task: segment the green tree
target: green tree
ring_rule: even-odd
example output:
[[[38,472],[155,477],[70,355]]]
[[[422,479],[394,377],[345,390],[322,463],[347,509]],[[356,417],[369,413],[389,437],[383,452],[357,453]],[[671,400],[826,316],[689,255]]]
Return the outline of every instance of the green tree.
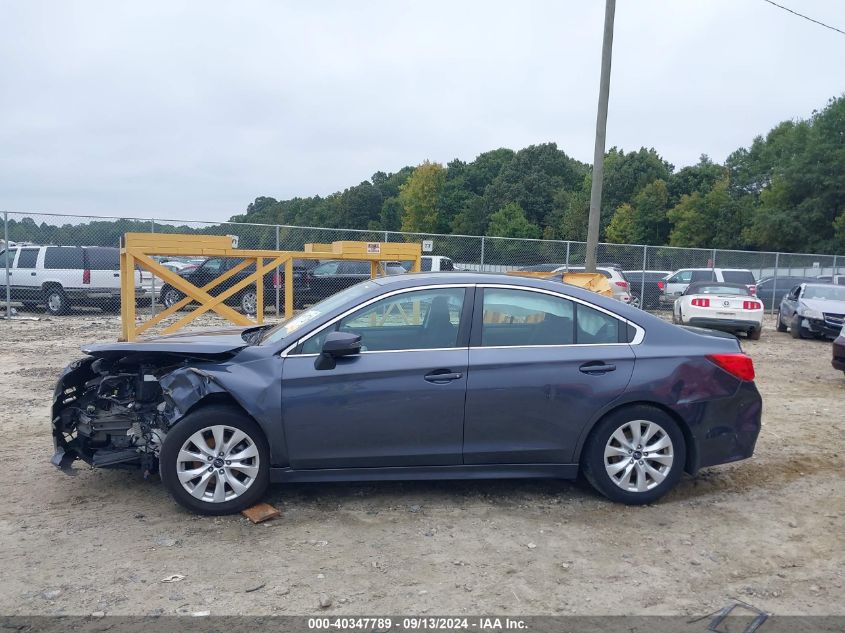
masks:
[[[402,220],[402,231],[429,233],[435,232],[439,225],[439,219],[441,199],[441,193],[445,180],[446,173],[442,165],[426,161],[418,167],[404,185],[400,187],[399,199],[403,209]]]
[[[528,220],[524,211],[518,203],[510,203],[491,215],[486,235],[494,237],[527,238],[535,239],[540,237],[540,231],[539,227]]]
[[[618,207],[606,229],[606,237],[609,242],[625,244],[635,243],[636,239],[636,231],[635,210],[630,204],[624,203]]]

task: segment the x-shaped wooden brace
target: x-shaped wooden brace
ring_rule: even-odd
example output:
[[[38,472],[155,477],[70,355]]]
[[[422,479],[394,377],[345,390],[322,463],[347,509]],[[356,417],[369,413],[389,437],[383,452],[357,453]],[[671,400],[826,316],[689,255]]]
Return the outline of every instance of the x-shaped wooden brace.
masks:
[[[247,258],[222,275],[200,288],[180,276],[173,274],[153,259],[143,254],[135,254],[134,258],[150,271],[167,279],[171,286],[186,295],[183,299],[137,327],[136,334],[143,332],[189,304],[192,300],[201,303],[194,310],[163,330],[163,333],[172,333],[211,309],[238,325],[248,326],[256,323],[223,303],[227,299],[251,283],[264,284],[263,277],[292,256],[288,254],[272,258],[269,263],[263,264],[263,258]],[[211,296],[207,291],[227,280],[253,263],[256,259],[256,271],[216,296]]]

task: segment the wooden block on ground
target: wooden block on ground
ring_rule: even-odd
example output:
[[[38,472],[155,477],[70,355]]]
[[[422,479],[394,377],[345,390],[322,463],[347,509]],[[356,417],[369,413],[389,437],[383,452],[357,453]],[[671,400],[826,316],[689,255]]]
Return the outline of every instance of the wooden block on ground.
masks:
[[[273,518],[279,517],[282,513],[275,507],[265,502],[261,502],[253,506],[242,511],[242,514],[254,524],[260,523]]]

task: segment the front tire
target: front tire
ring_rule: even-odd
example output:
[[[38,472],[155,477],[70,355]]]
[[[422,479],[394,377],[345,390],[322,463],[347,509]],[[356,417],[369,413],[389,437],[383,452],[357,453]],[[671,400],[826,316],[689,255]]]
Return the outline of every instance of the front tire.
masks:
[[[161,451],[159,468],[162,481],[176,502],[195,513],[207,515],[222,515],[236,513],[257,503],[265,493],[269,483],[269,447],[263,432],[256,422],[235,407],[226,405],[209,405],[190,413],[167,433]]]
[[[612,412],[600,421],[592,433],[582,457],[583,474],[595,489],[612,501],[633,505],[651,504],[672,489],[680,479],[685,465],[686,447],[683,433],[675,420],[664,411],[645,405],[636,405]]]
[[[790,333],[793,339],[798,339],[805,338],[803,330],[801,326],[801,317],[797,314],[793,316],[790,325]]]

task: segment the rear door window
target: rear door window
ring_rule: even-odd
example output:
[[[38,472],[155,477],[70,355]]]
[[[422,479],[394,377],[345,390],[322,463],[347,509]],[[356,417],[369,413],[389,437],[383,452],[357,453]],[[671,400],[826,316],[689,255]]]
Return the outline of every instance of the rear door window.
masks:
[[[35,268],[39,251],[38,249],[23,248],[20,252],[17,264],[17,268],[27,269],[31,269]]]
[[[734,270],[726,270],[722,271],[723,281],[730,283],[734,283],[752,285],[756,283],[756,281],[753,275],[750,271]]]
[[[421,260],[421,268],[420,266],[422,272],[427,272],[432,270],[432,259],[429,257],[422,257]]]
[[[61,269],[85,269],[83,248],[77,247],[49,247],[45,249],[44,268],[52,270]]]
[[[484,290],[481,330],[481,345],[487,347],[545,345],[565,345],[574,343],[574,304],[571,300],[532,291],[488,288]]]
[[[692,272],[692,278],[691,278],[693,282],[702,281],[715,281],[715,274],[713,270],[696,270]]]

